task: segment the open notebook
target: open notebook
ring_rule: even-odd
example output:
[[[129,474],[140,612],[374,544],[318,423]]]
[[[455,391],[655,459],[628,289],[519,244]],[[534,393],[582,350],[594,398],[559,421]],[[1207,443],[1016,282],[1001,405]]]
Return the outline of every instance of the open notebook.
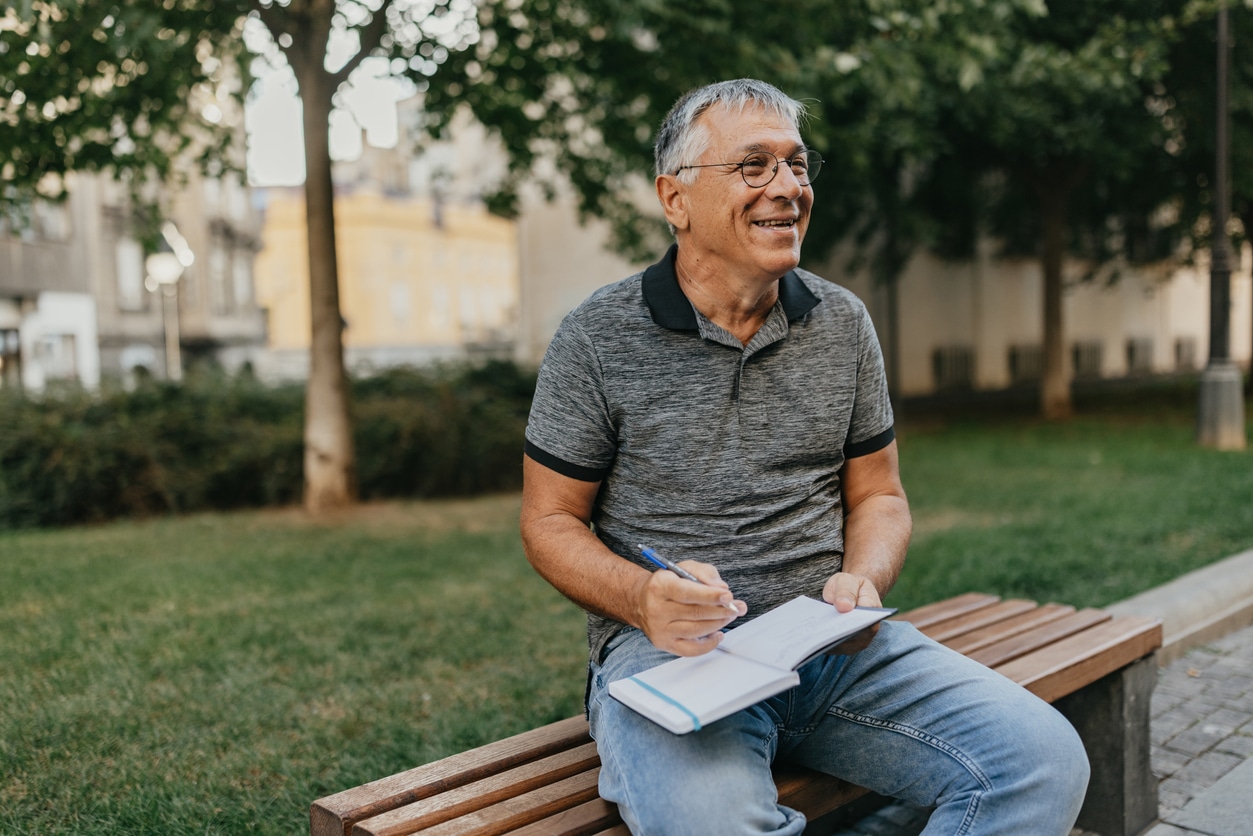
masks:
[[[860,607],[842,614],[831,605],[802,595],[741,626],[728,630],[718,649],[700,656],[677,658],[609,685],[611,696],[677,735],[689,732],[799,684],[798,668],[851,636],[894,613],[894,609]]]

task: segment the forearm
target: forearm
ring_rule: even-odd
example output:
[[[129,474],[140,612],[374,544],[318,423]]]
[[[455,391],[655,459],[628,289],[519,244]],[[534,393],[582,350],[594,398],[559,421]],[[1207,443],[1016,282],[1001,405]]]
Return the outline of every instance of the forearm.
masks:
[[[864,499],[846,518],[844,528],[844,555],[842,571],[863,576],[870,580],[881,597],[886,595],[895,583],[903,567],[912,531],[912,520],[907,501],[903,495],[885,494]]]
[[[721,639],[720,630],[745,611],[742,602],[736,602],[713,566],[687,561],[682,567],[698,576],[700,583],[682,579],[670,571],[652,572],[610,551],[590,530],[589,523],[599,484],[583,482],[560,475],[526,457],[524,461],[524,481],[521,528],[525,553],[532,566],[561,593],[588,611],[641,629],[657,647],[682,655],[694,655],[710,651]]]
[[[585,610],[633,626],[639,626],[639,599],[649,574],[645,569],[620,557],[605,547],[584,522],[571,515],[560,513],[528,515],[524,508],[521,527],[524,550],[528,560],[538,573],[561,593]]]

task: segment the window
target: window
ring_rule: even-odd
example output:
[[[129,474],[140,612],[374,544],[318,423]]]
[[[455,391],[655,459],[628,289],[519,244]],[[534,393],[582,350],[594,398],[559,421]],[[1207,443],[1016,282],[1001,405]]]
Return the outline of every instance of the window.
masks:
[[[233,263],[233,301],[236,308],[249,305],[253,300],[253,286],[250,260],[248,251],[241,249],[237,249],[234,254]]]
[[[15,329],[0,329],[0,386],[21,386],[21,357],[19,332]]]
[[[1099,340],[1075,341],[1072,347],[1072,356],[1075,378],[1092,378],[1101,376],[1103,361],[1103,346]]]
[[[47,380],[72,380],[77,378],[76,349],[75,335],[69,334],[48,334],[40,337],[35,347],[38,366]]]
[[[1028,383],[1042,380],[1044,372],[1044,353],[1041,345],[1035,344],[1022,344],[1009,347],[1009,367],[1011,383]]]
[[[1126,342],[1127,371],[1128,375],[1141,375],[1150,373],[1152,368],[1153,342],[1151,338],[1130,338]]]
[[[1175,340],[1174,347],[1176,369],[1180,371],[1190,371],[1197,369],[1197,360],[1196,341],[1194,337],[1180,337]]]
[[[969,389],[973,387],[974,377],[974,353],[971,347],[964,345],[937,347],[932,353],[933,379],[937,390]]]
[[[143,251],[141,245],[133,239],[123,238],[117,242],[115,254],[115,273],[118,308],[125,311],[137,311],[144,310],[146,306],[146,297],[144,283]]]

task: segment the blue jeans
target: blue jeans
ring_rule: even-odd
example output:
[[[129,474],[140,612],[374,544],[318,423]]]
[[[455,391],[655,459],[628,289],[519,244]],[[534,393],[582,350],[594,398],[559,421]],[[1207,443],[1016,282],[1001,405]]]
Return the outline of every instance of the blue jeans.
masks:
[[[1084,798],[1089,769],[1082,743],[1069,723],[1049,705],[1006,678],[926,638],[905,622],[885,622],[870,647],[854,656],[823,656],[801,668],[801,685],[688,735],[674,735],[608,696],[607,683],[642,671],[671,657],[655,648],[639,630],[628,630],[613,639],[601,665],[593,665],[588,717],[602,760],[599,790],[603,798],[617,804],[633,835],[736,834],[801,834],[805,816],[778,803],[770,767],[775,760],[797,762],[880,793],[934,809],[925,836],[968,834],[1064,836],[1070,832]]]

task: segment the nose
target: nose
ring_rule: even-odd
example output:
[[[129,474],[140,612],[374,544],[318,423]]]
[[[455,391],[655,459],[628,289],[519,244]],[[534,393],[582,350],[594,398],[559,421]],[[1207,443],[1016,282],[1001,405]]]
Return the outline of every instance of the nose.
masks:
[[[787,161],[779,160],[776,164],[775,176],[768,185],[772,197],[779,197],[791,200],[797,199],[803,192],[806,187],[801,184],[798,177],[793,171],[791,166]]]

